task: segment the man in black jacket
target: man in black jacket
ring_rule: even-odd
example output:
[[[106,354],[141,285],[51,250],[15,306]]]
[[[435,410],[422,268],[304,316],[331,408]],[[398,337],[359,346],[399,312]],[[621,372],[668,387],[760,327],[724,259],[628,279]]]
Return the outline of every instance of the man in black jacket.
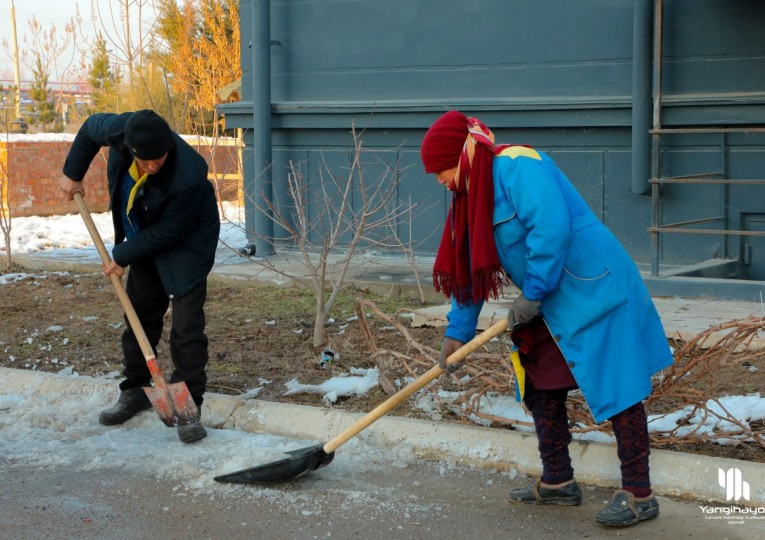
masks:
[[[204,304],[206,299],[207,277],[212,268],[219,235],[220,223],[214,190],[207,178],[208,167],[204,159],[168,126],[164,119],[150,109],[132,113],[114,114],[101,113],[90,116],[78,131],[63,168],[62,189],[72,201],[75,191],[84,195],[82,181],[92,161],[102,147],[108,146],[107,174],[114,229],[114,246],[111,265],[105,269],[105,274],[117,273],[120,277],[129,265],[126,290],[155,353],[162,332],[164,315],[172,303],[172,322],[170,334],[170,350],[174,368],[170,382],[185,382],[197,406],[201,407],[207,378],[208,342],[205,332]],[[142,388],[150,385],[151,377],[136,337],[128,324],[121,341],[124,358],[124,378],[118,403],[100,413],[99,422],[105,425],[121,424],[136,414],[152,407]],[[181,442],[190,443],[204,438],[207,433],[199,422],[177,428]]]

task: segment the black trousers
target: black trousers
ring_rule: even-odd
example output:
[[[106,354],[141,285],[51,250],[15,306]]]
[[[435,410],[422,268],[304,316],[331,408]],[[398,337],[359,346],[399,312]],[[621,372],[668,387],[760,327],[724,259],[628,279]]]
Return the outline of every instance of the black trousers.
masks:
[[[205,316],[204,309],[207,285],[205,281],[181,297],[170,299],[163,286],[153,261],[146,259],[130,265],[126,286],[126,290],[156,356],[156,348],[162,335],[165,314],[172,303],[172,318],[170,334],[170,352],[174,369],[168,382],[185,382],[193,399],[198,406],[202,403],[207,381],[206,368],[208,361],[208,341],[205,331]],[[143,354],[126,317],[127,329],[123,334],[121,342],[124,359],[124,380],[120,385],[121,390],[150,385],[151,377]]]

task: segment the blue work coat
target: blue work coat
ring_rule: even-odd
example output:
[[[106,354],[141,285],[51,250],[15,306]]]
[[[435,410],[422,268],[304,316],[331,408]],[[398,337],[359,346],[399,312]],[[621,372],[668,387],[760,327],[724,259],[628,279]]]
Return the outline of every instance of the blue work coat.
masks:
[[[519,287],[526,298],[541,301],[541,312],[579,386],[596,421],[602,422],[647,397],[652,389],[651,376],[672,364],[673,358],[658,313],[634,263],[623,247],[606,226],[600,222],[564,174],[547,154],[522,146],[507,147],[493,159],[494,196],[493,224],[495,241],[501,265],[513,283]],[[446,336],[466,342],[474,337],[481,304],[460,305],[452,299],[452,308],[447,317]]]

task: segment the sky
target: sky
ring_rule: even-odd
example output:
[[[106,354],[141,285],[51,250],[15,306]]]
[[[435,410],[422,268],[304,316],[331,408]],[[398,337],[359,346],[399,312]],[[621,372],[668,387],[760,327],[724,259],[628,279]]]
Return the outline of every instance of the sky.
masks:
[[[98,425],[95,412],[109,406],[114,399],[114,391],[97,392],[84,399],[79,395],[52,393],[42,396],[20,391],[9,391],[0,384],[0,454],[12,462],[16,460],[42,467],[76,464],[82,467],[97,469],[103,456],[109,455],[111,460],[142,453],[145,457],[140,463],[126,460],[125,467],[143,467],[149,474],[158,472],[183,484],[185,489],[207,491],[217,489],[213,476],[280,459],[283,451],[307,446],[317,441],[295,441],[269,435],[247,433],[236,430],[209,429],[208,440],[196,445],[178,446],[171,463],[166,462],[168,440],[177,437],[173,431],[165,429],[154,415],[142,415],[130,421],[124,430],[107,430]],[[13,253],[47,252],[52,255],[78,256],[90,260],[99,260],[80,215],[45,217],[21,217],[12,219],[11,246]],[[350,367],[348,372],[318,384],[306,384],[298,380],[290,381],[283,390],[285,394],[312,393],[319,394],[328,405],[344,395],[363,395],[377,385],[377,370]],[[405,463],[415,460],[410,446],[404,444],[389,450],[373,450],[356,438],[344,444],[342,458],[334,461],[332,467],[351,470],[398,461]],[[677,426],[678,420],[689,417],[685,430],[699,429],[701,433],[715,434],[721,443],[735,443],[719,436],[721,432],[738,428],[712,417],[702,418],[703,410],[694,414],[690,406],[667,415],[649,417],[649,431],[667,431]],[[723,406],[733,417],[751,422],[765,419],[765,399],[759,393],[745,396],[728,396],[721,399]],[[479,410],[487,415],[527,422],[532,420],[512,396],[490,394],[483,397]],[[224,208],[226,219],[222,225],[219,257],[232,250],[226,246],[244,245],[244,237],[239,219],[241,209],[228,202]],[[411,398],[434,420],[441,420],[438,402],[453,408],[458,393],[440,391],[437,398],[421,391]],[[19,280],[46,280],[48,273],[0,274],[0,299],[3,287]],[[97,213],[93,218],[109,249],[111,245],[111,216],[107,213]],[[64,361],[55,364],[61,377],[81,377]],[[594,432],[573,437],[579,440],[612,442],[606,435]],[[272,383],[262,379],[258,387],[247,389],[243,396],[248,399],[256,398],[262,387]],[[19,368],[35,370],[39,367],[19,358]],[[103,378],[119,380],[120,374],[114,371]],[[54,329],[66,340],[66,327]],[[0,253],[5,251],[4,241],[0,238]],[[530,431],[527,427],[516,425],[518,431]],[[478,424],[486,423],[475,416],[472,421]],[[397,381],[401,387],[412,380]],[[707,407],[718,407],[710,402]]]
[[[107,32],[111,27],[111,17],[106,15],[108,11],[108,6],[118,4],[113,0],[14,0],[19,52],[24,48],[23,38],[26,34],[29,40],[29,28],[28,23],[34,16],[47,32],[54,23],[58,32],[63,31],[64,27],[75,14],[78,5],[82,21],[82,31],[91,38],[96,35],[96,28],[102,28]],[[0,77],[4,86],[8,86],[7,79],[13,80],[11,6],[11,0],[0,0]],[[92,6],[94,1],[101,6],[104,18],[102,23],[94,23],[91,18]],[[144,9],[143,15],[145,20],[154,13],[151,5],[147,5]],[[22,68],[21,80],[28,80],[32,76]],[[2,44],[4,40],[8,41],[7,50]],[[142,0],[146,3],[151,4],[152,0]],[[79,61],[79,55],[75,62]]]

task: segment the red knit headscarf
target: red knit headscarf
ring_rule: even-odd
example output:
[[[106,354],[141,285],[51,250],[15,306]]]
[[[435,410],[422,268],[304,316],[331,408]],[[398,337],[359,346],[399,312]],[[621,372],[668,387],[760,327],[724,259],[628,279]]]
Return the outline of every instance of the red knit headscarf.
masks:
[[[427,173],[436,173],[459,166],[458,176],[451,205],[433,269],[434,288],[448,296],[453,295],[460,304],[498,297],[501,293],[504,276],[498,257],[493,234],[493,209],[494,201],[492,168],[494,155],[494,145],[490,130],[476,118],[469,118],[457,111],[450,111],[438,118],[425,134],[421,147],[421,158]],[[471,161],[468,154],[468,146],[476,149]]]

